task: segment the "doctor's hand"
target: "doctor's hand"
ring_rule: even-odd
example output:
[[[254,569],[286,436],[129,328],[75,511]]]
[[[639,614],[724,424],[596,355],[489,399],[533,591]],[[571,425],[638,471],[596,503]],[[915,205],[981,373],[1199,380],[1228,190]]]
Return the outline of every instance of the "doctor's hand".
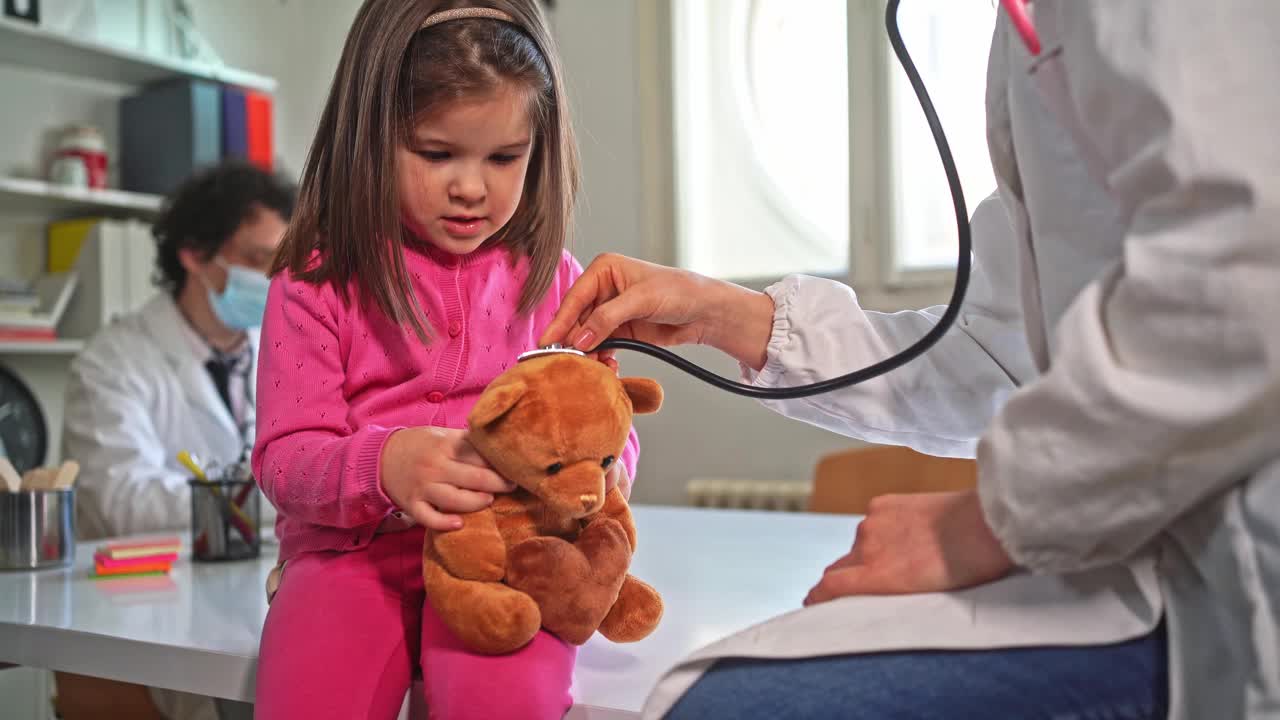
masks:
[[[484,509],[494,501],[494,493],[510,492],[515,487],[495,472],[468,442],[466,431],[434,427],[415,427],[395,431],[385,442],[381,457],[380,483],[383,491],[398,508],[422,526],[439,531],[453,530],[462,527],[462,519],[453,513],[469,513]]]
[[[871,499],[865,519],[858,526],[852,550],[827,568],[822,579],[809,593],[804,602],[806,606],[849,595],[884,595],[950,591],[987,583],[1008,575],[1014,565],[991,531],[983,516],[976,491],[881,496]]]
[[[765,362],[765,351],[772,329],[774,306],[768,295],[686,271],[607,253],[596,258],[567,293],[554,319],[542,334],[539,345],[558,343],[589,351],[608,337],[628,338],[659,345],[708,344],[759,370]]]

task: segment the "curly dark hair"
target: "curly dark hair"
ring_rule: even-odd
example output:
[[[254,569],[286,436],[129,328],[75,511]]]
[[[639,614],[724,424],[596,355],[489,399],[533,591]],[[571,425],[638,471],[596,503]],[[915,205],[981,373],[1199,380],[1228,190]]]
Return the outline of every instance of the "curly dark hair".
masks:
[[[179,261],[179,249],[195,249],[205,260],[214,257],[243,224],[261,208],[276,211],[287,223],[292,214],[296,198],[296,189],[292,184],[257,167],[241,161],[229,161],[200,171],[190,177],[170,195],[152,231],[157,247],[155,284],[176,296],[184,289],[188,274]]]

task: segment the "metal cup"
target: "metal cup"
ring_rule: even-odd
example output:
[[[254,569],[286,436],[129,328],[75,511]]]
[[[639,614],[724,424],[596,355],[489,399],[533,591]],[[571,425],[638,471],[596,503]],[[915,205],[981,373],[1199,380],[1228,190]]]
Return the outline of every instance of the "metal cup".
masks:
[[[31,570],[64,567],[73,563],[75,546],[74,511],[75,489],[60,490],[34,490],[14,492],[0,492],[0,570]]]

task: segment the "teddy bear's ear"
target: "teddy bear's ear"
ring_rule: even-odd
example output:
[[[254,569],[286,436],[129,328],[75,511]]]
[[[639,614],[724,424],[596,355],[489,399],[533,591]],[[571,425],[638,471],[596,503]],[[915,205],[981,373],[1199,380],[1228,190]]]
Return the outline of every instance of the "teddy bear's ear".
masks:
[[[496,421],[512,409],[528,390],[527,386],[523,381],[514,380],[504,384],[487,388],[469,414],[469,424],[474,428],[483,428]]]
[[[632,403],[634,412],[638,414],[648,414],[657,412],[662,405],[663,397],[663,390],[659,383],[655,380],[647,378],[631,377],[620,379],[625,391]]]

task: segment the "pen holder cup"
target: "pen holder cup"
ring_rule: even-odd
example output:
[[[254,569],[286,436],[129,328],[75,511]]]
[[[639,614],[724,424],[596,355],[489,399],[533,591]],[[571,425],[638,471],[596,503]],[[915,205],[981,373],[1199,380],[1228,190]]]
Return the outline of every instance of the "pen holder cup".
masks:
[[[257,558],[260,553],[261,542],[260,521],[261,494],[253,480],[229,480],[201,481],[194,478],[188,481],[191,491],[192,554],[194,560],[213,562]]]

